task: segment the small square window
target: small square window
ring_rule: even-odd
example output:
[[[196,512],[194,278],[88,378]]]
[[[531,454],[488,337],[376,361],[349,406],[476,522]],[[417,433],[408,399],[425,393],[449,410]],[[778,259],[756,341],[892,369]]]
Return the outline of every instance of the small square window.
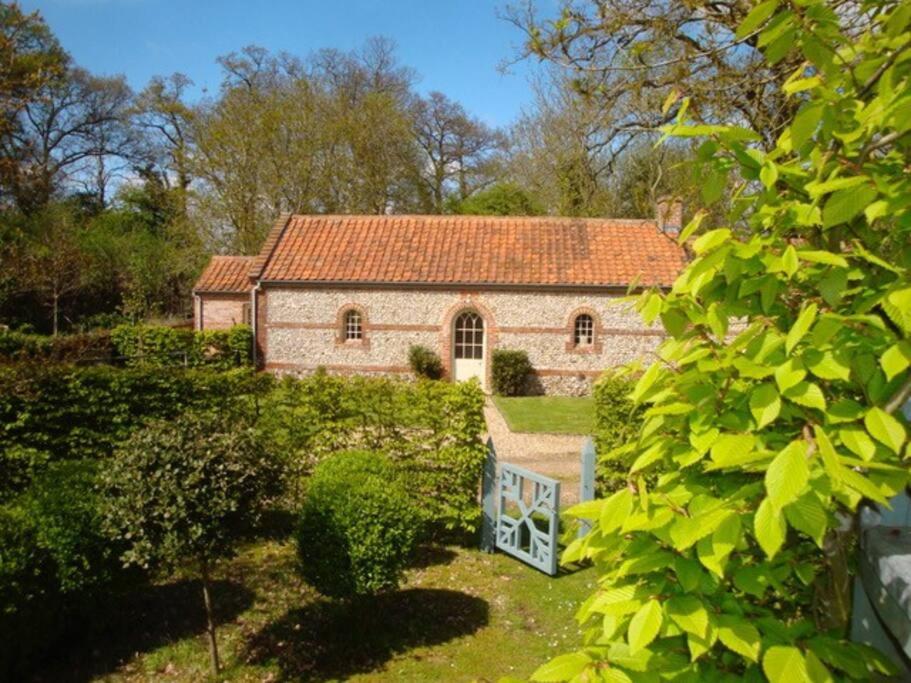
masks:
[[[578,347],[584,347],[591,346],[594,342],[594,326],[592,316],[587,314],[582,314],[576,317],[574,325],[574,345]]]
[[[359,340],[363,340],[362,321],[360,312],[356,310],[350,310],[345,314],[344,333],[344,337],[346,341]]]

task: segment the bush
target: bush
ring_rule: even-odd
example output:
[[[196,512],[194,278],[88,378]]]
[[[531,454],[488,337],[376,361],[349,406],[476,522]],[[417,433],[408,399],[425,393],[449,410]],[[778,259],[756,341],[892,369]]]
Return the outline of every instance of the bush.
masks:
[[[55,463],[19,497],[0,508],[0,627],[0,680],[11,680],[22,677],[29,664],[48,653],[67,629],[87,621],[99,622],[104,618],[99,609],[114,588],[142,580],[142,574],[124,571],[119,561],[120,547],[107,539],[102,533],[94,484],[96,468],[93,462]]]
[[[626,485],[632,458],[628,449],[620,449],[636,440],[644,412],[643,408],[634,404],[629,397],[634,383],[617,372],[607,371],[594,383],[593,394],[595,405],[595,432],[594,437],[597,456],[597,481],[598,495],[603,496]]]
[[[251,364],[252,360],[253,333],[249,325],[237,325],[228,330],[218,330],[196,331],[165,326],[145,325],[120,325],[112,330],[111,338],[118,354],[125,358],[126,365],[146,367],[170,367],[175,366],[196,367],[210,367],[214,369],[227,369]]]
[[[92,459],[111,455],[114,447],[150,418],[170,419],[189,409],[215,408],[257,413],[257,402],[273,384],[273,377],[246,369],[218,372],[208,369],[83,367],[60,365],[17,364],[0,367],[0,422],[3,426],[3,442],[0,446],[1,472],[14,457],[19,462],[21,453],[8,450],[17,447],[49,453],[56,459]]]
[[[102,330],[83,333],[60,335],[56,337],[15,331],[0,331],[0,358],[9,361],[76,362],[111,362],[114,353],[114,349],[109,332]]]
[[[443,375],[443,364],[438,354],[424,346],[415,345],[410,347],[408,359],[411,369],[417,377],[421,377],[433,380],[439,380]]]
[[[473,532],[481,518],[477,497],[486,450],[480,436],[485,430],[483,410],[484,398],[477,383],[411,382],[381,378],[331,376],[319,373],[301,380],[286,377],[264,403],[259,426],[271,450],[287,457],[287,469],[296,473],[291,482],[302,482],[318,463],[330,456],[348,450],[368,450],[380,452],[389,458],[397,470],[407,475],[411,493],[423,501],[419,511],[429,532],[447,531]]]
[[[408,490],[400,483],[394,465],[381,454],[362,451],[339,453],[323,462],[314,471],[302,509],[297,534],[297,542],[301,573],[307,582],[326,596],[341,598],[368,595],[397,588],[413,549],[418,532],[419,520]]]
[[[529,377],[533,371],[531,364],[525,351],[500,349],[493,352],[492,359],[492,378],[494,392],[504,396],[518,396],[523,394],[526,390]]]

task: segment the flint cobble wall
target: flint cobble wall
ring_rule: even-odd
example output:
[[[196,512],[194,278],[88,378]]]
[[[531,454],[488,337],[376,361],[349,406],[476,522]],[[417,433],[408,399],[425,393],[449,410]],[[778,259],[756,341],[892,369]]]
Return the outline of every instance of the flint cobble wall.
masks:
[[[408,372],[407,350],[417,343],[438,352],[449,370],[452,321],[463,310],[470,309],[482,314],[487,335],[487,369],[493,348],[524,349],[537,373],[533,388],[548,393],[575,394],[586,393],[599,372],[650,354],[662,340],[656,330],[645,328],[635,311],[619,297],[608,293],[515,291],[507,292],[418,291],[402,289],[336,288],[283,288],[268,286],[263,299],[265,306],[259,338],[267,368],[279,372],[309,373],[321,365],[334,372],[399,374]],[[596,338],[594,347],[582,351],[572,348],[572,326],[577,313],[589,313],[595,318]],[[364,342],[344,342],[341,338],[341,320],[345,309],[355,306],[363,315]]]

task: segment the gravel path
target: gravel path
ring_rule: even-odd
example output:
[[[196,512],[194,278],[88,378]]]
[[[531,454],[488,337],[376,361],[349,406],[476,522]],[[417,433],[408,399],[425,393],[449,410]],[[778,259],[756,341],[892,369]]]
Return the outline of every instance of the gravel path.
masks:
[[[529,433],[512,432],[493,402],[488,397],[484,409],[489,435],[493,439],[498,461],[513,463],[561,481],[561,503],[566,506],[577,502],[579,497],[580,469],[580,452],[586,436],[580,435]]]

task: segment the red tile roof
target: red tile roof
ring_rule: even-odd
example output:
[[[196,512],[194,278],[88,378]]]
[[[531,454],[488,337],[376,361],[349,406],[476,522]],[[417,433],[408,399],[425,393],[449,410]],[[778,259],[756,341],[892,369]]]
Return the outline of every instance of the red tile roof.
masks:
[[[623,220],[535,217],[430,216],[341,216],[295,215],[277,221],[249,275],[269,281],[368,283],[460,284],[582,286],[670,285],[685,264],[685,253],[673,238],[659,232],[654,220]]]
[[[226,256],[214,255],[194,286],[194,292],[246,293],[252,289],[249,273],[256,257],[244,256]]]

